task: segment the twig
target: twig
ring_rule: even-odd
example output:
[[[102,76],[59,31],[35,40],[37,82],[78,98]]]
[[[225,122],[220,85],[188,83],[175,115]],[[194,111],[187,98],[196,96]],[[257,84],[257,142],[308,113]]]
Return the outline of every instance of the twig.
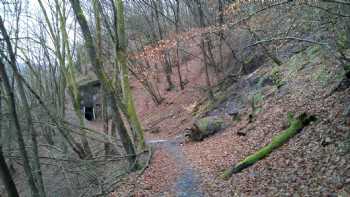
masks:
[[[335,0],[320,0],[324,2],[334,3],[346,5],[350,5],[350,2],[349,1]]]
[[[350,15],[345,15],[340,13],[336,13],[332,12],[328,9],[314,5],[306,3],[301,4],[304,5],[309,6],[309,7],[318,9],[323,11],[329,14],[338,16],[343,17],[350,17]]]
[[[154,127],[158,124],[167,119],[168,119],[177,113],[179,112],[177,111],[175,112],[174,112],[168,115],[158,119],[158,120],[153,121],[150,126],[149,128],[153,128]]]
[[[262,43],[269,42],[271,42],[283,40],[295,40],[305,42],[311,43],[315,44],[328,46],[328,44],[326,43],[319,42],[312,40],[295,37],[289,36],[287,37],[281,37],[268,39],[262,40],[260,40],[252,44],[245,47],[244,49],[258,45]]]

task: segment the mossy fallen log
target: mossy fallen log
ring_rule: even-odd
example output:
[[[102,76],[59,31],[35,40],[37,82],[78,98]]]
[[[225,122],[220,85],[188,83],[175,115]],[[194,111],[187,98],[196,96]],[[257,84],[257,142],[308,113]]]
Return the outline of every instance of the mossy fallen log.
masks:
[[[195,121],[193,125],[190,129],[187,129],[187,132],[185,136],[189,138],[190,140],[195,141],[200,141],[209,136],[212,135],[217,132],[223,128],[223,124],[224,122],[222,118],[216,116],[212,116],[210,117],[206,117]]]
[[[258,161],[269,155],[273,150],[281,146],[291,138],[297,134],[302,128],[306,126],[311,122],[315,120],[315,117],[306,115],[306,113],[304,113],[299,116],[295,119],[292,114],[288,114],[289,127],[285,130],[284,130],[279,134],[277,136],[273,137],[271,143],[270,143],[253,154],[245,158],[245,159],[238,163],[232,166],[223,173],[221,177],[224,179],[229,179],[232,175],[232,174],[241,172],[244,169],[252,165]]]

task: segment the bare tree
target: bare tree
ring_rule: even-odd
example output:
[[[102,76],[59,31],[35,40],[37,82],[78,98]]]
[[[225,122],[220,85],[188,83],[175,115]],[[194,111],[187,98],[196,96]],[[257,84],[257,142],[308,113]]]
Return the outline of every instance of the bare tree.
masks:
[[[12,177],[11,173],[7,164],[4,156],[2,146],[3,148],[2,142],[0,145],[0,177],[3,183],[4,184],[9,197],[18,197],[19,195],[15,184]],[[1,87],[0,89],[0,139],[4,138],[3,137],[2,124],[3,122],[2,117],[3,117],[2,110],[3,112],[2,103],[2,96],[3,91]],[[0,76],[0,78],[0,84],[2,81]]]
[[[126,152],[128,155],[128,160],[131,165],[134,165],[136,160],[135,151],[133,144],[125,126],[120,114],[119,107],[122,106],[122,102],[118,98],[115,93],[115,91],[111,85],[110,81],[107,79],[106,74],[103,69],[103,66],[98,58],[96,50],[96,46],[94,44],[92,35],[83,11],[80,4],[79,0],[70,0],[75,16],[77,19],[81,28],[84,38],[86,47],[92,63],[94,71],[97,76],[102,83],[103,89],[106,92],[111,103],[113,120],[116,124],[117,130],[122,140],[122,143]]]
[[[9,63],[14,73],[15,78],[17,82],[19,93],[21,97],[23,106],[24,106],[24,111],[26,119],[26,123],[28,131],[31,137],[31,141],[32,151],[33,156],[32,167],[30,167],[29,161],[28,157],[27,171],[27,176],[31,175],[33,180],[29,180],[30,184],[32,185],[32,189],[33,195],[42,196],[46,196],[43,183],[39,158],[38,153],[38,148],[37,135],[36,131],[33,126],[33,122],[27,98],[22,81],[21,81],[18,69],[16,63],[16,57],[9,37],[3,22],[2,18],[0,16],[0,30],[3,37],[6,43],[7,47],[7,51],[9,55]],[[4,63],[1,63],[3,68],[2,69],[5,86],[8,93],[11,88],[9,84],[7,84],[6,79],[7,78]],[[23,157],[26,158],[26,153],[24,142],[20,145],[23,146]],[[19,123],[17,124],[18,136],[22,135],[20,130],[21,130]],[[16,114],[15,109],[12,109],[13,113],[15,113],[13,119],[17,118]],[[15,108],[15,102],[13,97],[13,104],[11,104],[11,107]],[[35,170],[32,172],[31,170]],[[30,182],[34,181],[34,183]]]

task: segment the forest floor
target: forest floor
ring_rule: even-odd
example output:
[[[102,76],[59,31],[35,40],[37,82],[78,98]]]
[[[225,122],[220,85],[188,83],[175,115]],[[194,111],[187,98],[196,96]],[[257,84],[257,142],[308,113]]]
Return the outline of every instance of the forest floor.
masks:
[[[311,48],[296,55],[279,68],[278,72],[284,84],[278,89],[270,83],[264,84],[264,78],[272,73],[272,66],[261,67],[253,73],[244,77],[234,85],[232,94],[213,110],[213,114],[224,115],[227,107],[233,104],[237,106],[243,104],[237,101],[238,96],[244,100],[249,97],[242,92],[249,92],[259,97],[258,109],[253,123],[248,123],[247,118],[251,111],[248,102],[239,109],[240,121],[232,121],[232,125],[220,132],[200,142],[186,142],[183,137],[184,130],[192,125],[193,121],[191,112],[200,99],[204,97],[205,93],[197,90],[204,84],[199,62],[195,60],[189,61],[190,68],[186,78],[190,81],[185,90],[164,91],[162,95],[166,100],[159,106],[155,106],[138,83],[133,84],[133,89],[141,120],[145,128],[159,128],[151,132],[146,132],[147,143],[154,147],[154,153],[149,166],[141,176],[131,178],[116,191],[116,196],[268,196],[350,196],[350,117],[349,100],[350,91],[348,87],[340,91],[332,91],[339,85],[341,68],[337,62],[325,52],[316,48]],[[304,129],[296,136],[269,156],[240,173],[234,175],[228,182],[218,178],[223,171],[271,141],[271,138],[285,128],[287,115],[290,111],[296,114],[304,112],[315,115],[318,120]]]

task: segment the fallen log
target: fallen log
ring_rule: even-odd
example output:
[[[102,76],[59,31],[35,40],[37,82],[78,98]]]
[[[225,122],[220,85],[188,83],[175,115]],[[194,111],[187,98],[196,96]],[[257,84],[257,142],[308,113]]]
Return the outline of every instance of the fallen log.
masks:
[[[245,158],[245,159],[238,163],[232,166],[223,173],[221,177],[224,179],[229,179],[232,175],[232,174],[241,172],[244,169],[252,165],[258,161],[269,155],[273,150],[281,146],[291,138],[297,134],[302,128],[306,126],[311,122],[316,120],[315,116],[309,116],[305,114],[307,113],[304,113],[299,116],[295,119],[292,114],[288,114],[289,127],[285,130],[284,130],[279,134],[277,136],[273,137],[271,143],[262,148],[253,154]]]
[[[184,135],[188,138],[193,141],[200,141],[209,136],[212,135],[217,132],[223,128],[223,124],[224,122],[222,118],[215,116],[209,116],[211,117],[206,117],[195,121],[192,127],[188,129],[186,129],[187,131],[188,132]]]

